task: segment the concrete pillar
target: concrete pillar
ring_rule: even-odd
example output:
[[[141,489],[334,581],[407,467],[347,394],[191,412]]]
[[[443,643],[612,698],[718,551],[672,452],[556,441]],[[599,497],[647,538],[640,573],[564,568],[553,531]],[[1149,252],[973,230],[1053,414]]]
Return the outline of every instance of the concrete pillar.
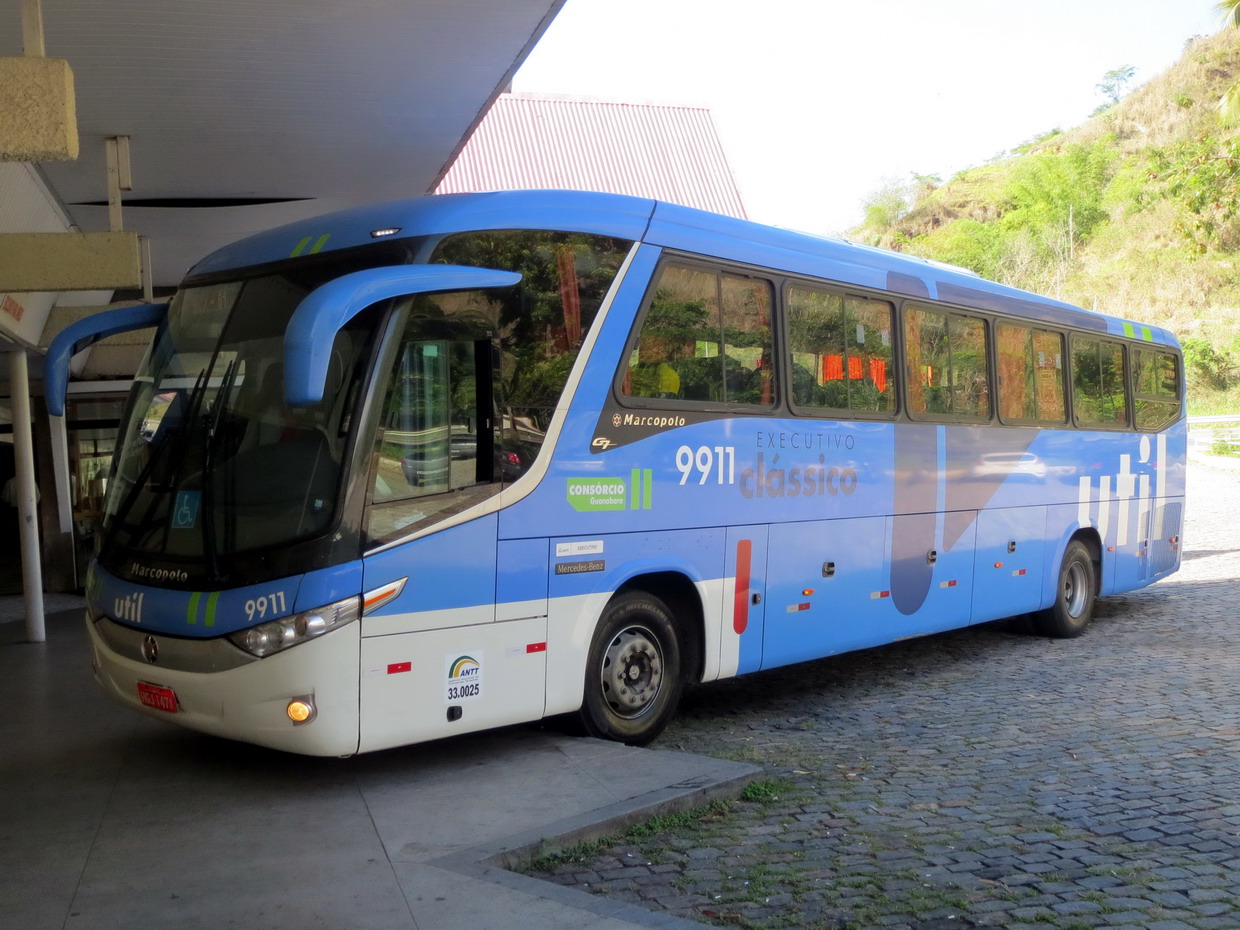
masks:
[[[46,637],[45,632],[40,550],[37,521],[37,507],[31,410],[27,356],[24,349],[10,353],[10,394],[12,401],[12,412],[18,513],[26,613],[26,632],[30,642],[44,642]]]

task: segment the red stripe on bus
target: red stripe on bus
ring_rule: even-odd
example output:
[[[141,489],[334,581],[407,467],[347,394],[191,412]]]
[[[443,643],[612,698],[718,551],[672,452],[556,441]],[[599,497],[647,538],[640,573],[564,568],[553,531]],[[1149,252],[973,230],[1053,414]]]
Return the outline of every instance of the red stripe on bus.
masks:
[[[387,674],[394,674],[407,672],[411,672],[411,662],[407,661],[406,662],[389,664],[387,667]]]
[[[749,590],[751,575],[752,541],[747,539],[738,540],[736,558],[736,573],[733,626],[737,635],[745,633],[748,623]]]

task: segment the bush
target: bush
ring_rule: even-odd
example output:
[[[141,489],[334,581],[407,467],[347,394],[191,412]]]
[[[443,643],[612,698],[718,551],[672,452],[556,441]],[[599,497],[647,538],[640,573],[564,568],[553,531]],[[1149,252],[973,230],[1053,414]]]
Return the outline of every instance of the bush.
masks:
[[[1186,368],[1189,374],[1212,390],[1226,390],[1235,380],[1235,364],[1231,354],[1224,350],[1217,349],[1206,339],[1198,337],[1186,337],[1181,343]]]
[[[1179,227],[1180,232],[1203,253],[1212,246],[1228,247],[1235,244],[1236,234],[1233,223],[1240,208],[1240,139],[1220,140],[1210,136],[1202,136],[1149,152],[1150,178],[1155,182],[1156,195],[1169,198],[1183,206],[1187,215]]]

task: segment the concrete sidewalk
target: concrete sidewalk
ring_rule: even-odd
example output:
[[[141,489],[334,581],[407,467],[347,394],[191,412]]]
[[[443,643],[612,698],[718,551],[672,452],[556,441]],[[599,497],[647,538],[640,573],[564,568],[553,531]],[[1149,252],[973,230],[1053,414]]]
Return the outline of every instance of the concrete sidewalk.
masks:
[[[530,927],[610,930],[636,926],[701,926],[505,871],[502,866],[526,859],[548,838],[568,843],[614,831],[635,820],[736,792],[757,772],[755,767],[677,752],[641,749],[568,736],[533,725],[342,760],[293,756],[201,735],[133,714],[107,700],[91,678],[88,645],[78,609],[49,615],[47,644],[23,644],[20,599],[4,598],[0,628],[0,927],[23,928],[309,928],[415,928],[429,930]]]

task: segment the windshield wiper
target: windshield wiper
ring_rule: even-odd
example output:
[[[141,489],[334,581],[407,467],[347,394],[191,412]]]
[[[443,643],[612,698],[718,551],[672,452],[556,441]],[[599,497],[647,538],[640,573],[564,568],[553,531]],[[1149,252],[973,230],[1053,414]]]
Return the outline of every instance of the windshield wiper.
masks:
[[[208,577],[214,580],[219,578],[216,542],[214,501],[215,479],[212,467],[221,419],[238,369],[235,357],[226,368],[220,388],[215,395],[213,407],[210,412],[202,464],[202,489],[201,512],[203,547]]]
[[[129,524],[131,533],[137,533],[140,526],[145,526],[153,508],[160,502],[160,496],[152,493],[147,511],[140,523],[130,523],[126,519],[156,467],[163,460],[165,452],[177,443],[177,439],[184,440],[185,430],[188,418],[184,418],[176,430],[156,431],[157,441],[150,443],[150,453],[146,462],[113,515],[114,522]],[[188,406],[191,411],[199,401],[207,380],[207,368],[199,371]],[[178,459],[176,472],[172,475],[174,488],[179,478],[179,472],[186,456],[182,454]]]

